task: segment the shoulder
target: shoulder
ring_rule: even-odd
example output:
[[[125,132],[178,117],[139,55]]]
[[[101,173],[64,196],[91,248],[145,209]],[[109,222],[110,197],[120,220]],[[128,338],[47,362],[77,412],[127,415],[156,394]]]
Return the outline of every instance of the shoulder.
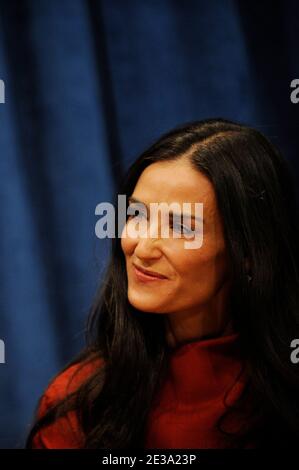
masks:
[[[87,362],[81,362],[71,365],[55,377],[50,383],[44,392],[39,401],[37,413],[37,419],[41,418],[54,406],[59,402],[78,389],[98,368],[102,367],[104,361],[98,357]],[[84,437],[79,425],[78,417],[75,411],[69,411],[66,415],[60,417],[53,422],[42,427],[35,435],[33,439],[33,448],[80,448],[83,444]]]
[[[48,402],[54,405],[55,403],[60,401],[70,394],[76,391],[96,370],[102,366],[104,361],[98,357],[97,358],[91,359],[87,362],[79,362],[72,365],[68,367],[59,374],[50,382],[45,391],[42,397],[46,397]]]

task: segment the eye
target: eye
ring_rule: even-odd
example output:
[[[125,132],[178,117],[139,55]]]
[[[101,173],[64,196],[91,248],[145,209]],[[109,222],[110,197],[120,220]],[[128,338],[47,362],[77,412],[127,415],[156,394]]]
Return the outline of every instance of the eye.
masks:
[[[184,236],[184,235],[188,235],[193,233],[193,230],[185,225],[184,225],[180,222],[183,222],[182,217],[172,216],[171,217],[170,222],[170,226],[177,232],[178,232]]]
[[[147,214],[139,213],[136,215],[130,215],[132,214],[127,215],[127,219],[131,219],[132,218],[136,219],[140,219],[147,216],[145,215]]]
[[[127,220],[129,220],[132,218],[139,220],[147,216],[147,214],[141,211],[139,207],[138,206],[130,205],[129,206],[127,210]],[[137,211],[137,216],[136,214]]]
[[[192,232],[193,231],[189,229],[185,226],[181,224],[171,224],[171,225],[174,229],[180,233],[187,234],[191,234]]]

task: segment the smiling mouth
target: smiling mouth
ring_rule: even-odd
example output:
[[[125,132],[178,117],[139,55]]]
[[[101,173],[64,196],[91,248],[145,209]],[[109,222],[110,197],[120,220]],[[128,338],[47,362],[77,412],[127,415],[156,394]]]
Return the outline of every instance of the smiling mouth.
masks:
[[[168,279],[164,276],[160,275],[156,275],[148,273],[146,273],[137,268],[136,265],[133,265],[134,272],[137,279],[141,281],[160,281]]]

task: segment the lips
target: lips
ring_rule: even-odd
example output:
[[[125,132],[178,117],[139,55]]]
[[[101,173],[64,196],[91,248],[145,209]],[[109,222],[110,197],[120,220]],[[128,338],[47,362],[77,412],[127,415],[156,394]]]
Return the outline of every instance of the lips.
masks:
[[[152,271],[148,270],[137,265],[133,263],[133,266],[141,273],[145,274],[147,276],[154,278],[162,279],[166,279],[166,276],[163,275],[159,273]]]

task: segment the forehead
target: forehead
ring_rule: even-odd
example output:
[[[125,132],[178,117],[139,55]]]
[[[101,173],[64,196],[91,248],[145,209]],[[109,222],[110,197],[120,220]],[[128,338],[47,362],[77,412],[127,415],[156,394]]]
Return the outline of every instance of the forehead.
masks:
[[[204,203],[204,209],[211,211],[215,208],[216,202],[215,194],[213,186],[209,179],[202,173],[192,167],[190,163],[183,159],[178,161],[166,162],[157,162],[150,165],[141,174],[133,192],[134,197],[145,203],[156,202],[168,202],[166,203],[176,202],[180,203],[187,202],[193,203],[198,202]]]

